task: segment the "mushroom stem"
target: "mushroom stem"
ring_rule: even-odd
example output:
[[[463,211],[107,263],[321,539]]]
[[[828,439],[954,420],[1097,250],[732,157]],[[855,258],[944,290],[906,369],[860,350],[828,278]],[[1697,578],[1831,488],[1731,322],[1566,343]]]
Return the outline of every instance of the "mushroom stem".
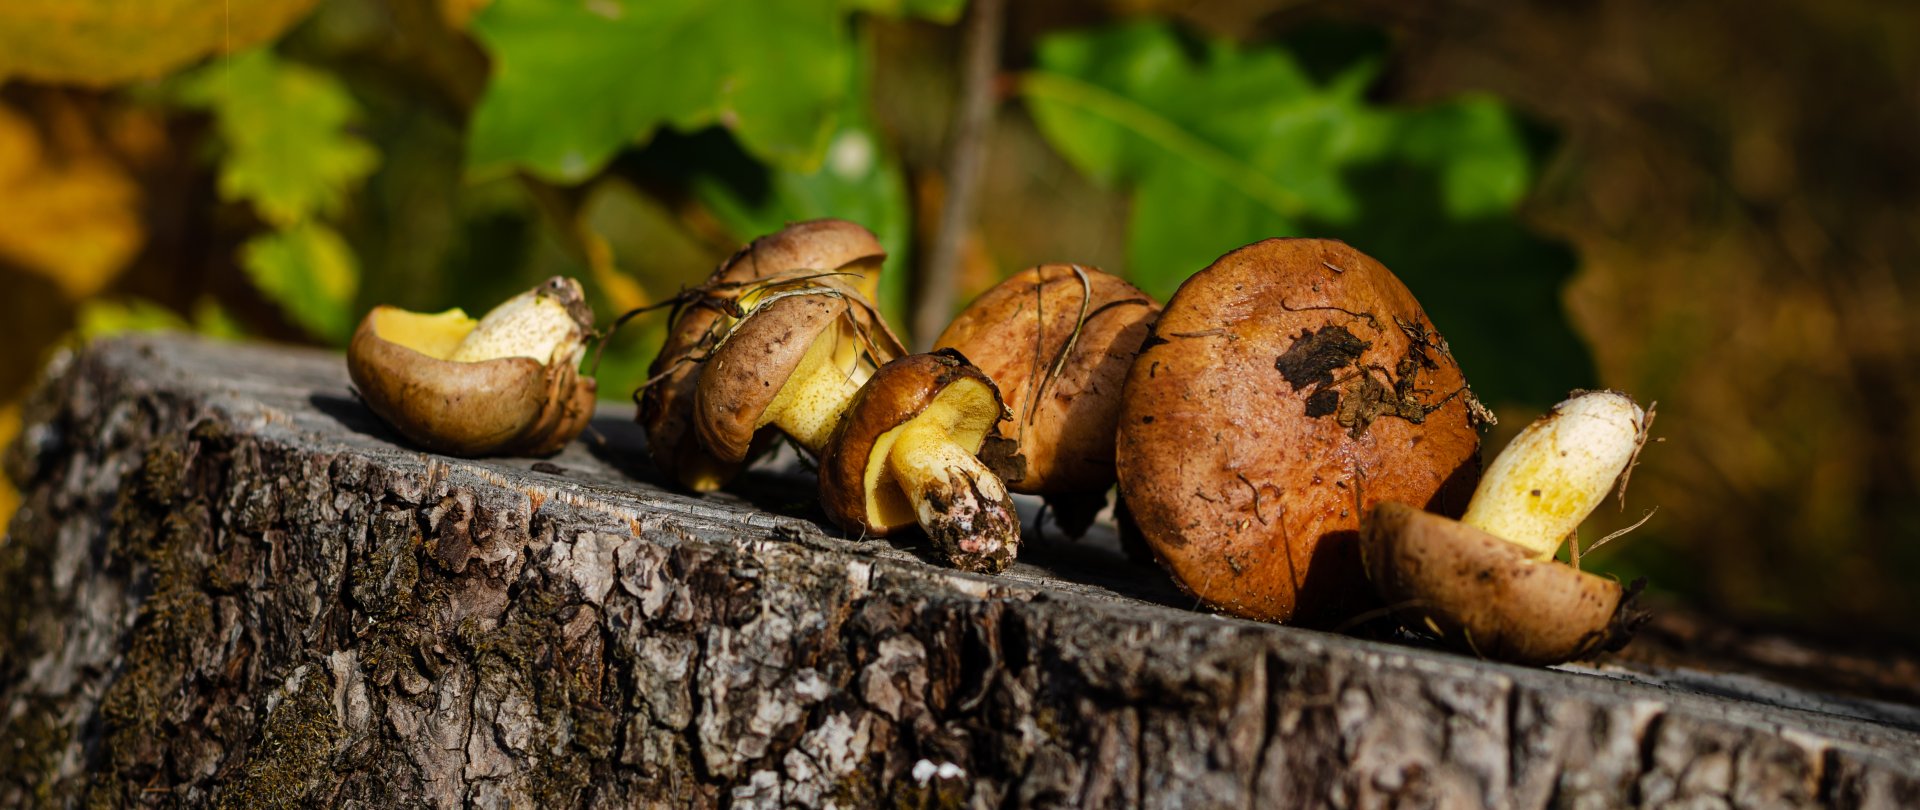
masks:
[[[1494,459],[1478,486],[1461,522],[1525,548],[1535,559],[1548,560],[1605,497],[1645,440],[1644,413],[1627,395],[1611,391],[1582,392],[1562,402],[1527,427]]]
[[[839,335],[841,339],[825,338],[816,341],[809,348],[798,369],[789,377],[762,416],[762,426],[773,425],[817,457],[825,447],[846,408],[873,371],[853,353],[845,350],[853,345],[849,336]]]
[[[475,362],[512,357],[527,357],[541,363],[568,362],[577,365],[582,355],[591,317],[577,282],[558,277],[496,306],[482,317],[451,352],[447,359],[456,362]]]
[[[994,574],[1006,568],[1017,555],[1020,533],[1018,514],[1003,483],[971,453],[957,443],[944,427],[951,419],[917,419],[903,426],[886,459],[890,470],[911,504],[918,523],[941,552],[958,569]],[[935,403],[932,408],[945,407],[944,403]]]
[[[718,491],[737,473],[739,465],[726,464],[704,453],[688,453],[681,461],[677,470],[680,483],[692,492],[703,493]]]

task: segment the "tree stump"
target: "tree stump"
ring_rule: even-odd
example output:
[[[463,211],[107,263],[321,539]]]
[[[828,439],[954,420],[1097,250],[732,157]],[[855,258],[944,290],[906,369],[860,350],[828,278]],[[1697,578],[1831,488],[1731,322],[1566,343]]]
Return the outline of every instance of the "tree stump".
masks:
[[[1821,695],[1756,677],[1617,662],[1549,670],[1508,667],[1439,651],[1194,613],[1160,572],[1094,546],[1061,546],[995,578],[961,574],[926,563],[913,543],[846,540],[810,518],[811,479],[793,470],[750,474],[734,496],[694,497],[663,488],[623,407],[604,412],[589,437],[551,460],[457,460],[405,448],[353,398],[337,354],[158,337],[105,342],[56,362],[8,459],[26,500],[0,550],[0,806],[146,805],[449,806],[1149,806],[1153,807],[1726,805],[1892,807],[1920,805],[1920,711],[1892,703]]]

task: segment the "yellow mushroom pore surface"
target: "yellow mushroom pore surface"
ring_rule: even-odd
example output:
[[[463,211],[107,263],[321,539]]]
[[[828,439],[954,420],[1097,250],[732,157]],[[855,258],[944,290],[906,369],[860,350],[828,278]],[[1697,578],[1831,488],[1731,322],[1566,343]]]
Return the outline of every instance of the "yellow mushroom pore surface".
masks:
[[[1492,462],[1480,482],[1461,522],[1526,548],[1538,559],[1549,559],[1606,496],[1639,447],[1643,411],[1626,396],[1610,392],[1594,392],[1568,399],[1523,430]]]
[[[947,470],[977,468],[975,477],[983,488],[1000,488],[983,494],[995,499],[1006,498],[1003,486],[974,455],[1001,416],[997,399],[990,388],[976,379],[959,379],[940,392],[926,408],[913,418],[876,438],[866,465],[864,484],[869,523],[889,527],[925,521],[918,515],[916,502],[929,484],[946,478]]]
[[[825,334],[811,344],[798,366],[762,414],[758,426],[774,425],[815,454],[820,453],[833,433],[845,408],[873,372],[862,360],[853,327],[843,317]]]
[[[458,345],[475,327],[477,322],[460,309],[456,308],[437,313],[419,313],[388,307],[378,307],[372,314],[372,329],[380,338],[436,359],[449,359]]]

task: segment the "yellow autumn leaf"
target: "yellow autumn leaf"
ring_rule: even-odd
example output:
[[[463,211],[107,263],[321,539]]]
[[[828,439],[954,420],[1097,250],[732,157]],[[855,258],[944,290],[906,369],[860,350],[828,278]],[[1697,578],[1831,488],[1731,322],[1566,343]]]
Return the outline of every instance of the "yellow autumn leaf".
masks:
[[[246,0],[239,2],[208,0],[8,0],[0,3],[0,82],[13,76],[37,81],[102,86],[160,77],[209,54],[230,53],[272,39],[306,15],[318,0]]]
[[[98,293],[131,261],[143,242],[139,206],[139,189],[116,161],[86,135],[79,135],[57,144],[45,144],[32,122],[0,104],[0,200],[6,200],[7,216],[0,216],[0,259],[51,279],[73,301]]]

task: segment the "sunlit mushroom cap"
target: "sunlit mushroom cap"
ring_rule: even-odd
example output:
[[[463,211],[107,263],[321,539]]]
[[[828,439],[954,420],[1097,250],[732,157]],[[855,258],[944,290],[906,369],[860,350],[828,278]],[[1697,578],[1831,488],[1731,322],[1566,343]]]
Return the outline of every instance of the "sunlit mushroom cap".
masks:
[[[1120,278],[1088,266],[1049,263],[1016,273],[975,299],[944,331],[934,346],[958,350],[997,384],[1014,418],[1000,423],[984,459],[1013,491],[1038,494],[1103,492],[1114,483],[1114,438],[1127,371],[1160,308],[1149,296]]]
[[[880,536],[916,524],[913,508],[885,467],[884,460],[898,429],[925,412],[942,397],[956,407],[941,410],[957,419],[946,427],[966,451],[977,452],[1005,410],[994,382],[956,353],[943,351],[903,356],[881,367],[864,385],[848,409],[820,461],[819,480],[822,505],[833,520],[848,532]]]
[[[1169,302],[1128,374],[1116,449],[1120,488],[1143,536],[1178,583],[1212,607],[1251,619],[1332,624],[1372,607],[1374,598],[1361,569],[1356,544],[1362,510],[1374,501],[1397,500],[1459,515],[1478,476],[1478,407],[1443,339],[1406,287],[1380,263],[1340,241],[1316,239],[1270,239],[1235,250],[1187,280]]]
[[[714,489],[736,474],[741,463],[719,461],[701,447],[693,431],[693,405],[699,373],[708,352],[716,346],[731,307],[738,306],[740,295],[772,291],[755,289],[755,285],[773,278],[816,276],[809,281],[847,287],[870,301],[877,290],[879,270],[886,253],[875,236],[865,228],[845,220],[825,219],[795,223],[745,246],[714,271],[698,290],[707,294],[676,308],[661,350],[648,370],[653,382],[639,394],[638,419],[647,431],[650,452],[657,465],[672,478],[693,489]]]

